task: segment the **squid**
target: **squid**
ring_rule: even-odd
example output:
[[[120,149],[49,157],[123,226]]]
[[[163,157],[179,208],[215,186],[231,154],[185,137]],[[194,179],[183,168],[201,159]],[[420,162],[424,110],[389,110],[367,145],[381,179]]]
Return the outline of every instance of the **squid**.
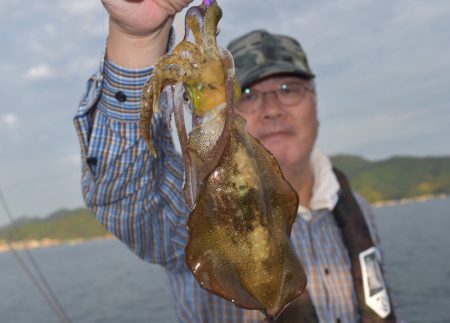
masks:
[[[155,65],[153,75],[144,87],[141,102],[140,132],[153,156],[157,158],[150,129],[153,117],[158,110],[160,96],[166,87],[170,87],[173,98],[173,113],[180,143],[185,167],[183,193],[190,212],[187,224],[189,238],[185,251],[186,262],[201,287],[243,308],[262,311],[269,321],[274,321],[288,305],[294,301],[304,290],[306,285],[306,274],[290,243],[289,236],[298,210],[298,195],[285,179],[275,158],[263,145],[246,131],[245,119],[236,113],[234,108],[240,94],[240,87],[235,75],[233,58],[227,50],[217,46],[217,25],[222,16],[222,11],[217,2],[204,0],[201,5],[190,7],[186,14],[185,25],[185,36],[172,52],[160,58]],[[186,131],[185,108],[190,110],[192,130]]]

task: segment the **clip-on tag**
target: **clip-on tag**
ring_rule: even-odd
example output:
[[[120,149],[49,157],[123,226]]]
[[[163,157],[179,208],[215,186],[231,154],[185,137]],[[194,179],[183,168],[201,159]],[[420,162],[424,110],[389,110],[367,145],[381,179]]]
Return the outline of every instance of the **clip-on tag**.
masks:
[[[382,318],[386,318],[390,314],[391,310],[389,299],[387,292],[386,285],[383,278],[380,263],[380,256],[375,247],[372,247],[360,253],[359,258],[361,266],[363,285],[365,300],[367,306],[373,310],[378,315]]]

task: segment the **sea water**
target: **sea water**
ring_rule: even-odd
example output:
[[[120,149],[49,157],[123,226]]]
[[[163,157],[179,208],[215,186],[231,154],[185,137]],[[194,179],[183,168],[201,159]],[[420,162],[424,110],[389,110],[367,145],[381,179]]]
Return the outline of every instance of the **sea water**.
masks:
[[[33,256],[39,264],[45,276],[72,322],[89,323],[176,322],[172,298],[165,272],[159,266],[147,264],[136,256],[117,240],[98,240],[71,246],[67,245],[33,250]],[[379,227],[379,232],[383,242],[384,256],[399,315],[408,322],[445,323],[450,321],[450,199],[384,207],[374,209]],[[59,321],[11,253],[1,253],[0,258],[0,323],[51,323]]]
[[[450,323],[450,199],[445,199],[375,209],[380,235],[382,239],[385,260],[387,264],[387,269],[398,307],[399,314],[408,322],[433,323]]]

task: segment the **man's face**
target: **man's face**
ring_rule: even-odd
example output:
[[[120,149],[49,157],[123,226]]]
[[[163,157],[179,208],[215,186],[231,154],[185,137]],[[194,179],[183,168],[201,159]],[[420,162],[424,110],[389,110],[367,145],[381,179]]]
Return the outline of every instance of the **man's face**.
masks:
[[[318,130],[318,124],[315,93],[311,88],[311,84],[306,80],[290,76],[277,76],[265,79],[254,84],[247,91],[245,89],[240,101],[237,106],[237,110],[247,121],[247,131],[261,142],[275,156],[283,170],[308,166],[310,155],[316,139]],[[280,99],[284,92],[289,95],[288,91],[301,90],[303,86],[304,91],[298,103],[293,104],[288,100]],[[256,94],[259,103],[256,109],[245,109],[246,92],[251,95]],[[296,103],[299,100],[291,100]],[[283,104],[283,100],[289,104]],[[271,93],[260,94],[263,92]],[[310,89],[306,89],[309,85]]]

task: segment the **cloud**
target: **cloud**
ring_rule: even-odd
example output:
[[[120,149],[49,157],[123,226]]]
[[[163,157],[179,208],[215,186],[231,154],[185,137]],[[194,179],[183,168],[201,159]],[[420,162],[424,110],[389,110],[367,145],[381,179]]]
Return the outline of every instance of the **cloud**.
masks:
[[[79,166],[80,162],[80,155],[77,151],[77,153],[74,153],[63,156],[61,159],[62,164],[66,165]]]
[[[46,64],[39,64],[41,65],[34,66],[30,68],[29,69],[26,73],[25,76],[26,79],[31,80],[46,79],[52,76],[53,73],[51,71],[48,65]]]
[[[7,113],[1,116],[1,121],[3,125],[9,128],[11,128],[15,127],[18,121],[18,118],[16,114],[12,113]]]
[[[14,0],[3,0],[1,1],[0,2],[0,17],[7,14],[10,9],[13,5]]]
[[[48,134],[39,134],[37,138],[39,142],[43,142],[48,141],[49,137]]]
[[[90,13],[95,10],[100,6],[100,1],[86,0],[76,0],[78,1],[73,1],[63,2],[62,7],[67,12],[72,14],[79,15]]]
[[[402,29],[414,26],[426,27],[427,25],[432,24],[438,20],[443,19],[448,19],[448,15],[450,12],[450,4],[448,1],[440,0],[435,1],[431,7],[429,2],[417,0],[404,0],[393,3],[394,18],[391,23],[398,29]]]

